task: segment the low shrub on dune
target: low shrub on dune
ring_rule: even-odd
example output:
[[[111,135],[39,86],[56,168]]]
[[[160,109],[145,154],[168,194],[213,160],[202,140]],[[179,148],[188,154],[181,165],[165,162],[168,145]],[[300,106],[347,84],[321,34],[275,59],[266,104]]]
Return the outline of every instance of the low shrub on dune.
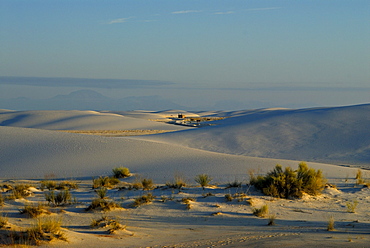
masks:
[[[261,190],[264,194],[275,197],[283,198],[287,199],[291,197],[296,198],[302,197],[303,193],[311,195],[319,195],[324,188],[326,181],[322,174],[321,170],[316,171],[313,169],[308,167],[306,163],[302,162],[299,166],[298,170],[295,171],[289,167],[287,167],[283,170],[281,165],[277,165],[274,169],[265,176],[261,176],[255,177],[253,174],[251,175],[250,184],[254,185],[256,188]]]
[[[117,167],[113,169],[112,170],[113,174],[115,178],[125,178],[130,176],[131,174],[129,169],[125,167]]]

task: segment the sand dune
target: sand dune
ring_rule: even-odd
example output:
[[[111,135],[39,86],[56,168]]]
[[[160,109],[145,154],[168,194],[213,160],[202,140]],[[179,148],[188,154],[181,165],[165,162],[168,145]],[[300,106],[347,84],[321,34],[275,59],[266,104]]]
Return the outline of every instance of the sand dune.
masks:
[[[232,112],[226,113],[231,117],[215,122],[216,126],[207,127],[180,132],[152,136],[144,138],[165,142],[180,144],[185,146],[222,153],[243,155],[259,157],[314,161],[319,162],[339,164],[369,165],[370,157],[370,104],[344,107],[321,108],[293,110],[287,109],[272,109]]]
[[[57,208],[50,207],[51,215],[62,218],[68,242],[58,241],[52,243],[52,247],[216,247],[314,247],[321,244],[326,247],[366,247],[369,241],[369,189],[356,184],[356,168],[312,162],[323,161],[343,164],[351,163],[365,167],[369,157],[369,119],[370,105],[294,110],[288,109],[276,109],[198,112],[194,113],[179,110],[114,112],[76,111],[18,111],[0,110],[0,181],[5,184],[30,183],[34,194],[26,199],[6,200],[1,212],[6,215],[11,226],[19,228],[28,228],[33,221],[18,212],[24,205],[45,202],[45,192],[40,191],[40,180],[47,177],[74,179],[80,184],[80,189],[70,191],[77,199],[77,203]],[[295,168],[301,160],[307,160],[310,167],[322,170],[329,183],[337,185],[337,189],[329,186],[320,196],[307,196],[299,200],[285,199],[273,199],[262,194],[246,184],[249,180],[248,169],[260,174],[268,173],[277,163]],[[112,167],[127,166],[134,175],[153,179],[155,184],[161,186],[151,191],[156,197],[152,203],[136,208],[132,206],[134,199],[148,192],[142,190],[109,189],[107,195],[122,207],[107,213],[102,211],[88,212],[84,210],[97,194],[91,189],[92,177],[112,174]],[[130,137],[108,137],[60,132],[53,130],[175,130],[171,133]],[[211,127],[194,128],[164,123],[171,115],[175,116],[180,112],[189,116],[229,117],[212,123]],[[90,228],[91,219],[101,219],[103,215],[117,220],[128,227],[111,235],[103,228]],[[275,214],[277,226],[267,226],[267,220],[253,215],[253,208],[258,208],[267,203],[271,214]],[[174,175],[183,175],[189,186],[179,191],[162,186],[167,182],[173,180]],[[195,184],[194,177],[202,172],[210,175],[215,186],[202,189]],[[326,228],[328,216],[334,216],[336,222],[335,231],[328,232]],[[346,204],[358,202],[356,213],[347,212]],[[225,194],[246,195],[230,202],[225,200]],[[226,183],[235,181],[244,182],[239,188],[228,188]],[[192,198],[191,209],[187,209],[182,200],[185,196]],[[0,228],[0,245],[7,236],[7,229]],[[121,180],[124,185],[135,180],[135,176]],[[368,179],[368,174],[363,170],[364,179]],[[47,243],[42,247],[50,247]]]
[[[64,111],[60,110],[56,111],[20,111],[0,110],[0,126],[8,126],[30,128],[53,130],[124,130],[137,129],[178,130],[188,129],[182,126],[177,126],[146,120],[151,118],[134,118],[114,113],[104,113],[93,111]]]

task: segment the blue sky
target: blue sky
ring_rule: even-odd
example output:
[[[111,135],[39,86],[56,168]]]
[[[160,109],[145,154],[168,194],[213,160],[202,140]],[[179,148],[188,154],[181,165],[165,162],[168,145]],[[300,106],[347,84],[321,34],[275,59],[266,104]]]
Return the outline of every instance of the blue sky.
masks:
[[[297,100],[293,100],[292,89],[300,88],[300,93],[307,105],[323,104],[334,105],[369,102],[369,91],[356,89],[345,96],[321,96],[329,99],[341,97],[342,101],[324,101],[306,87],[321,88],[370,88],[370,0],[269,0],[119,0],[0,0],[0,76],[29,77],[61,77],[78,78],[156,80],[175,83],[170,87],[158,88],[158,92],[149,89],[121,91],[99,90],[110,97],[154,94],[169,98],[175,94],[204,96],[204,100],[212,103],[212,98],[241,101],[251,96],[257,96],[246,89],[263,88],[264,94],[259,95],[259,101],[275,103],[271,96],[277,90],[266,91],[280,86],[280,99],[292,97],[292,107]],[[23,87],[0,84],[0,97],[20,96],[45,98],[48,94],[67,93],[73,88],[50,89],[57,84],[54,80],[49,87],[31,86]],[[276,99],[276,105],[289,105],[288,101],[282,102]],[[202,88],[204,93],[190,91]]]

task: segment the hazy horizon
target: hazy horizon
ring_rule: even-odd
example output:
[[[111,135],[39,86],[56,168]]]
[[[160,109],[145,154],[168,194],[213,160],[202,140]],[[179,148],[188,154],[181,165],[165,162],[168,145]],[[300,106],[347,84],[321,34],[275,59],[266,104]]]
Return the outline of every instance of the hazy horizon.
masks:
[[[142,0],[132,1],[70,1],[22,0],[8,1],[0,0],[0,30],[1,34],[0,63],[0,108],[11,107],[9,99],[26,98],[37,100],[46,99],[84,89],[91,89],[112,99],[156,97],[162,101],[194,109],[202,108],[239,109],[270,107],[289,107],[293,108],[360,104],[370,102],[370,62],[369,49],[370,31],[368,27],[370,2],[365,0],[353,1],[338,0],[334,2],[326,1],[261,0],[211,1],[180,1],[160,0],[155,2]],[[34,107],[30,101],[23,107]],[[142,107],[154,105],[149,101]],[[44,107],[39,101],[38,109]],[[44,109],[50,107],[45,101]]]

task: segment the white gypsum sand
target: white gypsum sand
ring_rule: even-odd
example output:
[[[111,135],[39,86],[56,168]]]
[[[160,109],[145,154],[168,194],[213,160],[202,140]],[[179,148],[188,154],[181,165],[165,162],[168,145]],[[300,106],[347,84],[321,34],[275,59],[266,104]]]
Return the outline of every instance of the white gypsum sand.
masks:
[[[41,246],[64,247],[176,247],[208,247],[212,246],[237,247],[314,247],[318,245],[328,247],[365,247],[370,241],[370,189],[356,184],[357,169],[338,165],[343,164],[355,167],[368,167],[366,160],[369,156],[369,105],[345,107],[295,110],[282,109],[255,110],[226,112],[220,111],[190,113],[179,110],[158,112],[146,111],[117,112],[71,111],[0,111],[0,173],[1,185],[31,184],[33,195],[22,199],[6,200],[1,210],[13,230],[28,228],[33,221],[18,211],[28,204],[46,203],[44,194],[49,190],[41,191],[40,181],[48,178],[57,182],[67,179],[77,182],[80,188],[69,190],[76,201],[70,205],[47,208],[51,216],[62,218],[62,231],[66,234],[68,241],[54,241],[50,244],[42,242]],[[337,188],[327,187],[320,196],[305,196],[301,199],[275,199],[264,195],[247,184],[249,180],[248,171],[253,170],[258,174],[265,174],[277,164],[297,168],[299,161],[306,161],[310,167],[322,170],[329,183]],[[121,208],[108,211],[84,211],[97,196],[92,187],[92,177],[112,175],[112,169],[120,166],[128,167],[134,176],[121,180],[120,184],[107,192],[108,201],[114,200]],[[61,132],[53,130],[137,130],[167,130],[172,132],[147,136],[109,137]],[[196,116],[229,117],[222,120],[212,122],[213,126],[197,128],[166,124],[167,118],[175,116],[179,113]],[[90,223],[103,217],[114,220],[127,227],[112,234],[108,232],[109,227],[91,228]],[[143,178],[150,178],[158,188],[148,191],[129,189],[129,185]],[[267,226],[269,217],[261,218],[252,215],[253,208],[259,208],[267,203],[271,215],[275,215],[275,226]],[[210,187],[201,188],[194,180],[195,176],[204,173],[213,177]],[[188,185],[182,189],[165,188],[165,183],[174,181],[175,176],[181,176]],[[148,193],[155,195],[154,201],[137,207],[131,207],[135,199]],[[330,215],[335,220],[334,231],[326,231]],[[242,186],[228,189],[227,183],[240,182]],[[366,170],[362,170],[362,177],[366,181],[370,176]],[[356,204],[354,213],[348,212],[350,205]],[[226,193],[234,197],[232,201],[225,200]],[[1,228],[0,233],[4,235],[8,229]],[[5,197],[12,192],[2,192]],[[7,241],[2,235],[0,242]],[[189,198],[186,205],[184,198]]]

